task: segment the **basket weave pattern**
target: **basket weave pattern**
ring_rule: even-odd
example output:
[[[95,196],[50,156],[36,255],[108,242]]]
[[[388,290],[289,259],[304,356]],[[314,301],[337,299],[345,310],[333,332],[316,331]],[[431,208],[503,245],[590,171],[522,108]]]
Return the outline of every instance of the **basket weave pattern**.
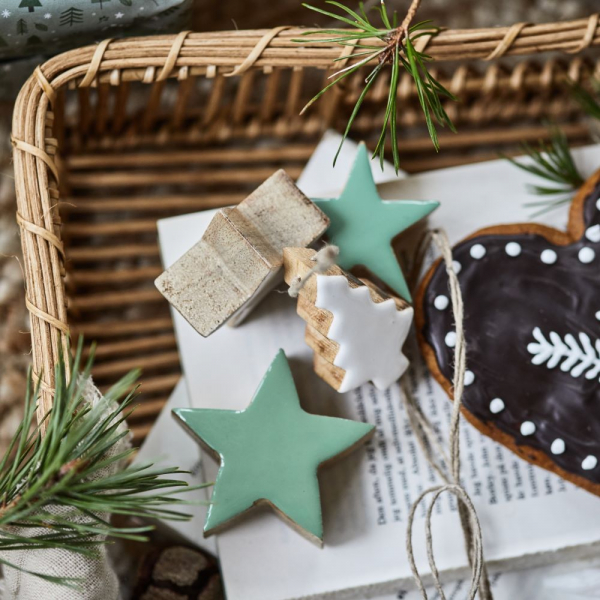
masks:
[[[161,270],[156,234],[156,219],[237,202],[281,166],[296,178],[326,128],[342,129],[361,89],[362,73],[348,79],[344,87],[330,91],[303,118],[297,113],[324,84],[341,49],[333,44],[299,44],[295,41],[305,30],[281,27],[270,30],[194,33],[104,42],[55,57],[36,70],[22,89],[14,110],[13,131],[15,178],[33,348],[33,368],[42,385],[41,415],[52,405],[53,366],[69,334],[99,340],[94,376],[101,389],[134,366],[144,368],[141,405],[132,423],[136,438],[143,438],[181,373],[168,306],[151,283]],[[573,142],[587,141],[588,131],[563,86],[566,78],[583,82],[600,74],[600,65],[586,56],[586,49],[600,45],[599,17],[547,25],[517,25],[506,28],[446,31],[423,41],[435,62],[436,75],[461,101],[446,107],[460,133],[440,135],[443,154],[435,155],[426,136],[414,87],[406,75],[399,85],[402,168],[415,171],[496,157],[498,149],[546,135],[538,121],[548,117],[560,122]],[[355,123],[354,136],[370,140],[378,133],[387,93],[387,82],[381,77]],[[533,58],[500,62],[501,57],[530,55],[551,50],[578,56],[551,55],[544,63]],[[344,48],[342,65],[351,60],[353,48]]]

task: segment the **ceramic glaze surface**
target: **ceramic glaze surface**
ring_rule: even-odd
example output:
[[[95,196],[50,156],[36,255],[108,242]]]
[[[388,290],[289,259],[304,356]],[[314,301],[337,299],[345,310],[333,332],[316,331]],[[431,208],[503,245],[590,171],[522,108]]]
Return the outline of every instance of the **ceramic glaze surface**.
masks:
[[[285,354],[280,350],[260,384],[250,405],[244,411],[235,411],[212,409],[174,409],[174,414],[195,437],[219,454],[221,465],[217,476],[205,525],[205,532],[209,532],[235,518],[260,501],[267,501],[302,529],[318,539],[322,539],[322,519],[317,470],[320,464],[348,450],[372,433],[373,426],[359,422],[310,414],[301,408],[297,392]]]
[[[345,276],[319,276],[317,278],[317,292],[316,307],[330,311],[333,315],[333,321],[327,336],[341,345],[333,363],[347,372],[338,391],[344,393],[370,381],[380,390],[384,390],[400,378],[410,364],[401,350],[413,321],[413,309],[409,307],[399,311],[393,299],[378,303],[372,301],[368,287],[351,288]]]
[[[373,179],[368,152],[365,145],[361,144],[344,191],[339,198],[313,200],[331,220],[328,236],[332,244],[340,248],[338,263],[344,270],[351,270],[354,266],[363,265],[398,293],[401,297],[410,302],[411,295],[391,245],[392,240],[400,233],[426,216],[439,206],[439,202],[402,200],[394,201],[382,200],[379,196]]]

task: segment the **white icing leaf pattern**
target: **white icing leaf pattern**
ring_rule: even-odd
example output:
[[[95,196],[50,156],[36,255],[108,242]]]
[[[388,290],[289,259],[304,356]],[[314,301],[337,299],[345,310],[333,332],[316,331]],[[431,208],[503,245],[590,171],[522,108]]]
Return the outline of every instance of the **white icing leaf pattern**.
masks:
[[[578,333],[578,339],[570,333],[564,336],[564,340],[555,332],[549,332],[549,340],[545,337],[539,327],[533,329],[533,336],[536,341],[528,344],[527,349],[529,353],[533,355],[532,362],[535,366],[546,364],[547,369],[552,369],[560,365],[561,371],[568,372],[575,378],[584,375],[586,379],[590,380],[600,376],[600,340],[596,340],[594,344],[588,335],[582,332]]]
[[[410,329],[414,310],[410,307],[398,312],[394,300],[390,299],[380,303],[374,303],[366,286],[351,289],[345,276],[327,276],[317,275],[316,307],[330,311],[333,315],[333,320],[327,336],[338,343],[340,347],[333,364],[346,371],[339,392],[347,392],[371,380],[379,390],[385,390],[401,376],[408,366],[408,361],[402,352],[402,347]]]

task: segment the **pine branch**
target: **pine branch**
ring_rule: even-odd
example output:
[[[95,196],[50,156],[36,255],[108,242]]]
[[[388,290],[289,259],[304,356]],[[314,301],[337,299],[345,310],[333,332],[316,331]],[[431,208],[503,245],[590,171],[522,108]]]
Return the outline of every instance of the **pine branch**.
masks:
[[[341,46],[356,45],[360,51],[353,55],[357,61],[331,75],[332,81],[307,103],[301,112],[301,115],[326,92],[347,77],[372,63],[376,63],[365,79],[365,84],[347,123],[340,146],[334,158],[334,163],[370,89],[386,67],[392,68],[386,110],[379,140],[372,157],[379,157],[383,169],[386,139],[390,136],[394,165],[397,173],[399,168],[397,117],[397,100],[401,69],[409,73],[415,84],[419,101],[425,117],[427,128],[435,149],[439,150],[436,123],[455,132],[454,126],[442,105],[442,98],[456,100],[455,96],[443,87],[428,71],[427,64],[433,59],[415,48],[415,40],[426,35],[435,35],[440,31],[428,21],[410,25],[421,0],[414,0],[402,24],[398,27],[396,12],[389,16],[383,0],[377,10],[384,27],[374,25],[367,15],[361,2],[357,13],[335,0],[327,0],[327,4],[336,7],[342,14],[335,13],[304,3],[305,7],[353,29],[328,29],[306,32],[303,36],[321,36],[317,38],[293,40],[299,43],[336,43]],[[383,46],[368,45],[367,40],[379,39],[384,42]]]
[[[525,203],[524,206],[537,208],[531,217],[535,217],[570,201],[573,195],[581,186],[584,182],[583,176],[579,173],[572,156],[567,137],[558,126],[553,125],[549,126],[550,142],[540,141],[538,146],[534,147],[524,142],[521,145],[522,153],[530,159],[528,163],[519,162],[502,154],[505,159],[518,168],[547,181],[549,185],[528,185],[530,191],[536,195],[550,197],[539,201]]]
[[[578,83],[571,81],[568,82],[571,93],[574,99],[588,116],[596,120],[600,120],[600,104],[599,100],[600,92],[600,81],[594,78],[591,83],[593,92],[592,93],[584,88]]]
[[[120,463],[131,455],[133,449],[111,454],[109,450],[130,433],[119,426],[131,412],[136,390],[129,393],[139,374],[134,371],[122,378],[93,406],[86,400],[85,392],[90,376],[92,357],[82,369],[82,340],[71,364],[71,373],[81,373],[79,377],[67,378],[64,360],[60,360],[55,369],[56,390],[52,409],[45,417],[46,432],[42,436],[39,424],[35,426],[36,401],[39,391],[29,374],[23,419],[0,465],[0,564],[15,567],[6,558],[6,552],[13,550],[63,549],[86,555],[93,555],[94,547],[104,543],[107,537],[144,541],[152,525],[118,528],[98,515],[114,514],[156,519],[187,520],[192,516],[177,509],[189,503],[175,496],[181,492],[199,489],[171,476],[186,473],[176,468],[153,469],[151,464],[132,465],[108,475],[102,471]],[[52,577],[42,573],[30,573],[49,581],[75,586],[78,582],[68,578]],[[113,403],[122,399],[120,406],[112,409]]]

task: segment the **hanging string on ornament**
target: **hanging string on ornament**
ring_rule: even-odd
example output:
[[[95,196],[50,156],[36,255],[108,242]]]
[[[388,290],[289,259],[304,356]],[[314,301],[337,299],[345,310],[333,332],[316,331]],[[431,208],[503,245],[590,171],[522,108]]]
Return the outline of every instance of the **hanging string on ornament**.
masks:
[[[468,600],[474,600],[478,591],[480,600],[493,600],[484,558],[481,526],[473,503],[460,481],[460,439],[459,435],[460,413],[466,372],[466,345],[464,331],[464,309],[461,291],[454,264],[451,247],[446,233],[442,230],[433,230],[427,233],[420,245],[420,249],[427,248],[432,240],[440,251],[448,274],[451,303],[456,325],[455,356],[453,383],[454,390],[449,439],[449,458],[440,446],[435,430],[418,406],[406,380],[402,381],[403,397],[408,415],[420,445],[425,451],[426,459],[442,479],[444,483],[424,490],[413,504],[408,519],[406,544],[409,563],[423,600],[428,600],[427,592],[415,561],[412,534],[415,514],[421,502],[432,494],[432,499],[426,513],[425,523],[427,556],[435,586],[441,600],[446,600],[435,561],[431,525],[433,510],[438,499],[445,491],[457,497],[458,510],[469,562],[472,573]],[[420,254],[413,272],[420,271],[419,261],[423,260],[425,253]],[[433,455],[432,448],[439,449],[441,459]]]

